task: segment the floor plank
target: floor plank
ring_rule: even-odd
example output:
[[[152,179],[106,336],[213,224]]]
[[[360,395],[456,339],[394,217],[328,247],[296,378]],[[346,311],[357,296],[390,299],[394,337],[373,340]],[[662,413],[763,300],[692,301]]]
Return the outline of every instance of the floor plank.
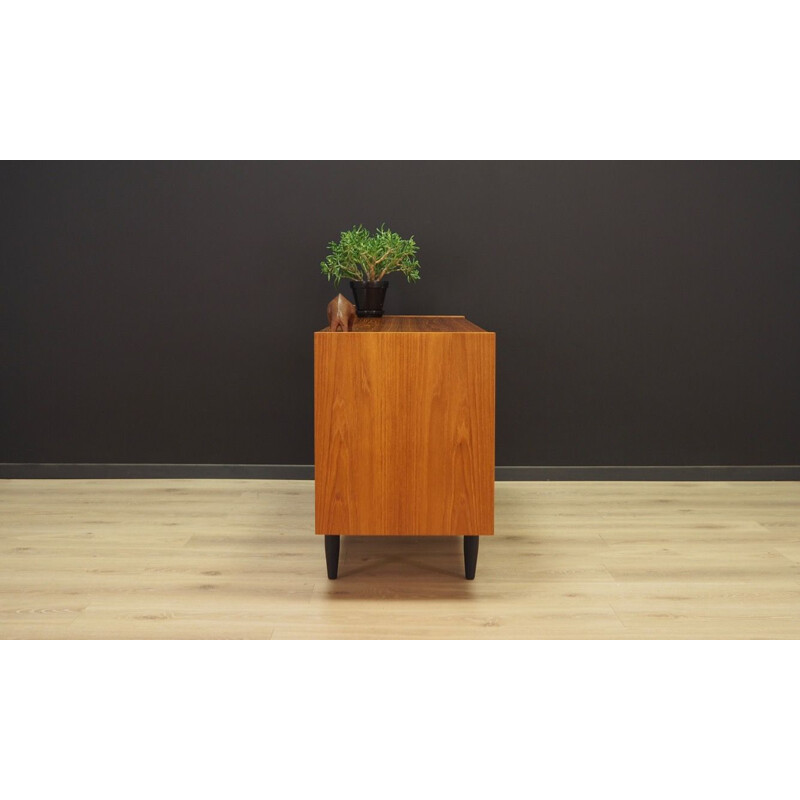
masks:
[[[363,638],[509,639],[800,638],[800,483],[785,482],[499,482],[496,488],[496,536],[481,539],[476,581],[463,580],[462,540],[444,537],[351,537],[342,540],[339,581],[326,580],[322,540],[314,535],[313,483],[302,481],[214,480],[0,480],[0,639]]]

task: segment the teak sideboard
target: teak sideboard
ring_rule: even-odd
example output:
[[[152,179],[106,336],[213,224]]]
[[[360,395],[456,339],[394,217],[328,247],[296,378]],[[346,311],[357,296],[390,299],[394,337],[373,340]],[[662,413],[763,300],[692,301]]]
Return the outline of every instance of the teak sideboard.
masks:
[[[464,536],[465,577],[474,579],[479,538],[494,533],[495,365],[495,336],[462,317],[428,316],[387,316],[356,319],[352,332],[317,331],[314,340],[315,446],[315,534],[324,535],[328,577],[337,578],[340,536]]]

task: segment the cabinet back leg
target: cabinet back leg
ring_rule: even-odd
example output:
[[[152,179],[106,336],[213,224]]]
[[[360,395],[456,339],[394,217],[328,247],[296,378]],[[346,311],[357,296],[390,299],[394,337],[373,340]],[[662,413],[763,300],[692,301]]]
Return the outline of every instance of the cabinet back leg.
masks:
[[[471,580],[475,578],[479,541],[479,536],[464,536],[464,553],[465,575],[466,579]]]
[[[329,579],[336,579],[338,574],[338,566],[340,546],[340,535],[325,535],[325,552],[327,568],[327,574]]]

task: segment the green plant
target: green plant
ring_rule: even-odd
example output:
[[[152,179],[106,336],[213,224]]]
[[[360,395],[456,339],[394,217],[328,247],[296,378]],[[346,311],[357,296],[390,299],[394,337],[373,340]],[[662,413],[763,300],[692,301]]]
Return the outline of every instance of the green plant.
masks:
[[[381,225],[372,236],[363,226],[359,225],[350,230],[342,232],[338,242],[329,242],[330,255],[321,264],[321,271],[329,280],[333,279],[337,285],[342,278],[347,278],[357,281],[381,281],[387,275],[393,272],[402,272],[409,282],[418,281],[420,265],[415,256],[418,250],[413,236],[406,240]]]

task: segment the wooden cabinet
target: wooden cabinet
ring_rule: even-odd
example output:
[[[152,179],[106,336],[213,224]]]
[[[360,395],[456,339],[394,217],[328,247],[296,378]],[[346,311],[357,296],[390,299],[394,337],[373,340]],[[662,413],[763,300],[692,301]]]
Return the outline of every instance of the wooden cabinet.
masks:
[[[467,578],[474,577],[478,538],[494,532],[495,336],[461,317],[386,316],[357,319],[353,332],[315,332],[315,489],[316,533],[325,536],[329,578],[337,575],[339,535],[465,536],[465,563]]]

